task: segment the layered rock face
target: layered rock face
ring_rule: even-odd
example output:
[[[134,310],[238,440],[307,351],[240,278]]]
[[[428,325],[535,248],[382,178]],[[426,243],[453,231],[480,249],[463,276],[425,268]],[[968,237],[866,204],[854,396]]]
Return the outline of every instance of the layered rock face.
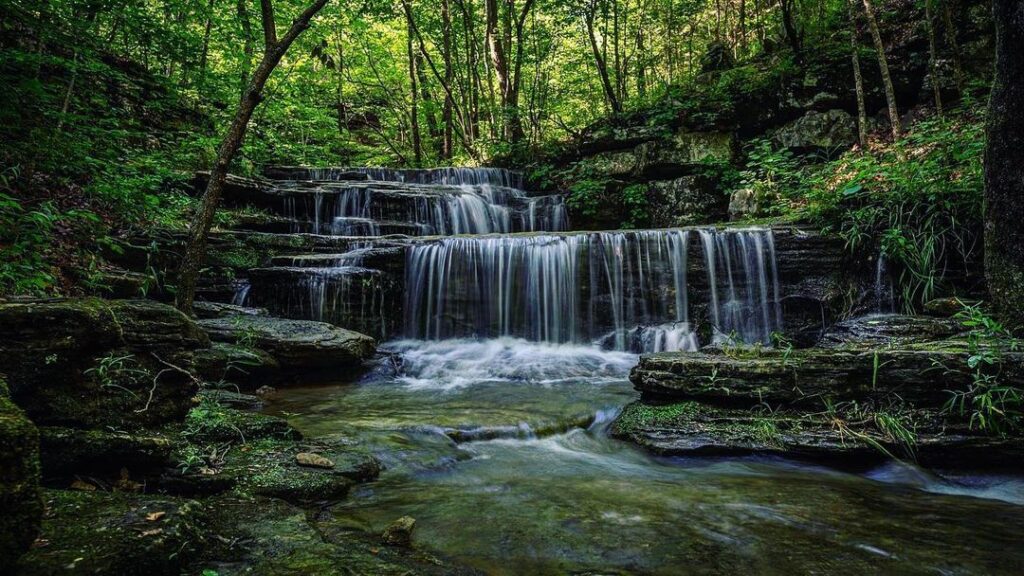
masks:
[[[989,434],[979,428],[971,399],[978,391],[978,373],[970,358],[985,355],[999,364],[999,384],[1018,387],[1024,385],[1024,354],[1017,349],[978,348],[962,336],[968,328],[954,321],[936,318],[893,316],[872,316],[838,324],[821,339],[821,346],[806,349],[729,346],[705,349],[697,353],[664,353],[643,356],[630,377],[643,399],[625,408],[612,432],[663,454],[773,453],[838,460],[848,464],[891,456],[961,464],[1007,464],[1024,453],[1024,441],[1016,437]]]
[[[4,381],[0,377],[0,512],[0,574],[13,571],[15,562],[30,546],[39,532],[43,508],[39,486],[39,439],[37,429],[19,408],[9,399],[9,392]]]

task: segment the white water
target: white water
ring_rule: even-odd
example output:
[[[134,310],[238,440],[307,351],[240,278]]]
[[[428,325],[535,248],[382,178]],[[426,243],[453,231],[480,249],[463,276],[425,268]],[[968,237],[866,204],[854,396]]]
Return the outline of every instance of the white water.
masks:
[[[692,232],[685,230],[652,230],[631,232],[603,232],[557,236],[453,238],[412,246],[407,250],[405,326],[409,337],[433,339],[512,336],[540,342],[581,344],[598,341],[610,349],[642,351],[693,350],[699,345],[690,319],[691,289],[687,276]],[[771,334],[781,328],[778,281],[772,232],[768,229],[720,230],[699,230],[708,297],[708,319],[717,337],[731,336],[748,343],[771,343]]]

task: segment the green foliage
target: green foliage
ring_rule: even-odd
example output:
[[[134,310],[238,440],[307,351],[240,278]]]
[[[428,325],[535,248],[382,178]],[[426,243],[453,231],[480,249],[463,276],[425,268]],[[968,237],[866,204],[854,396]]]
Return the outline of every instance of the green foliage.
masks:
[[[607,180],[599,179],[584,178],[577,181],[570,186],[569,195],[566,201],[567,205],[571,208],[578,211],[588,217],[595,216],[600,208],[602,197],[607,187]]]
[[[804,165],[786,151],[777,150],[767,141],[755,141],[750,149],[745,181],[766,199],[776,198],[771,211],[817,222],[826,232],[839,234],[852,252],[870,254],[879,249],[898,269],[903,304],[911,311],[934,297],[947,280],[946,270],[974,266],[979,259],[982,211],[984,128],[982,109],[965,108],[920,121],[898,142],[873,147],[866,151],[854,150],[835,160],[819,165]]]
[[[971,330],[967,333],[968,354],[965,363],[974,376],[971,385],[966,391],[951,391],[951,396],[945,407],[946,412],[955,413],[968,418],[970,426],[994,434],[1004,434],[1019,429],[1024,420],[1024,390],[1004,383],[1001,376],[1004,365],[1004,351],[1018,351],[1022,345],[1003,325],[987,314],[980,304],[966,305],[955,317]]]

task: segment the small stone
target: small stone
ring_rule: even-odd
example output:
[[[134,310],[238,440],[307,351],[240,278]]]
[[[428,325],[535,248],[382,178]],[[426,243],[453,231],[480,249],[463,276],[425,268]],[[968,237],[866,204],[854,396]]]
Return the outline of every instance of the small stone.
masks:
[[[265,385],[260,387],[255,390],[255,395],[262,397],[265,396],[271,395],[277,392],[276,388],[271,386]]]
[[[327,458],[318,454],[306,452],[296,454],[295,459],[297,464],[301,466],[313,467],[317,468],[330,469],[334,467],[334,462]]]
[[[403,516],[395,521],[384,530],[382,537],[385,544],[396,546],[407,546],[411,545],[412,532],[416,524],[416,520],[409,516]]]

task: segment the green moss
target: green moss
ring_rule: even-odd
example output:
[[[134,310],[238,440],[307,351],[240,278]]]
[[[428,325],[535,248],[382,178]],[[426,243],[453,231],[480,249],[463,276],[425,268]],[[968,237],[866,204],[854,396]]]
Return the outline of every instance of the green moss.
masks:
[[[658,405],[646,404],[642,402],[633,402],[625,407],[613,424],[613,433],[617,435],[628,435],[645,428],[670,425],[684,419],[698,415],[701,411],[701,405],[696,402],[686,402]]]
[[[0,501],[3,505],[0,515],[0,573],[8,573],[14,561],[27,549],[37,535],[43,510],[39,490],[40,467],[39,462],[39,441],[37,429],[25,415],[10,399],[6,383],[0,377]]]

